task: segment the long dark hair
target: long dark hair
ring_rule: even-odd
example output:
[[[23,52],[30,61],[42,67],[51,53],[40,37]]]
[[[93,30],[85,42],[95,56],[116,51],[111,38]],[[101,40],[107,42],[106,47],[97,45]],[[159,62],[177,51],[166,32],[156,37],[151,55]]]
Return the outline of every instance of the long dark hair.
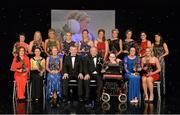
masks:
[[[19,48],[18,46],[17,53],[16,62],[20,62],[21,60],[19,53],[20,53],[20,49],[24,49],[24,54],[25,52],[25,47],[21,46]]]
[[[154,34],[160,36],[160,39],[159,46],[163,46],[164,42],[165,43],[161,34],[159,33]]]
[[[103,32],[104,35],[102,39],[104,43],[105,39],[105,30],[103,29],[99,29],[98,32],[98,36],[100,32]]]

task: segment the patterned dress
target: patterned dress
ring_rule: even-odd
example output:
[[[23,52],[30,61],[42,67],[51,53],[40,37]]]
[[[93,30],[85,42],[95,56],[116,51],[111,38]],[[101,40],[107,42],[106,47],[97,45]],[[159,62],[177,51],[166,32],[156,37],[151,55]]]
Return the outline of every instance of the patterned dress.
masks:
[[[72,41],[69,43],[65,41],[63,43],[63,49],[64,53],[66,56],[70,54],[70,51],[69,50],[71,46],[75,45],[75,43],[76,42]]]
[[[130,42],[124,41],[123,44],[123,50],[125,50],[129,51],[131,47],[135,47],[136,48],[136,52],[139,52],[139,48],[137,42],[133,40],[134,41],[128,41]],[[125,56],[127,55],[126,53]]]
[[[166,92],[165,83],[165,62],[164,58],[162,58],[158,61],[160,61],[161,69],[160,75],[160,79],[162,87],[163,94],[167,93]],[[160,45],[154,44],[153,50],[154,52],[154,56],[158,58],[163,55],[165,51],[163,45]]]
[[[81,53],[82,58],[84,59],[84,57],[90,54],[90,50],[91,46],[84,42],[81,42],[81,46],[80,49],[82,52]],[[82,50],[83,50],[84,51],[82,51]]]
[[[57,40],[52,41],[48,40],[47,45],[47,53],[50,54],[52,47],[55,46],[57,47],[58,43],[57,45]]]
[[[53,92],[56,91],[58,96],[61,97],[62,93],[61,85],[62,79],[61,81],[62,77],[61,73],[54,74],[50,73],[48,73],[47,78],[47,98],[53,97],[52,96]],[[60,66],[58,65],[60,65],[60,61],[61,57],[59,56],[58,56],[55,58],[54,59],[51,55],[49,58],[49,69],[52,70],[57,70],[55,69],[59,70]]]

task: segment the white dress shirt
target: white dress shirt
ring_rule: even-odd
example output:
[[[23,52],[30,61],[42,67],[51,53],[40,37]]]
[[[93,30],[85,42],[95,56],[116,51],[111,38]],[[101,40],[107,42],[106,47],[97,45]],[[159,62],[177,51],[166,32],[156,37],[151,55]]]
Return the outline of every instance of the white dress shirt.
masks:
[[[75,57],[71,57],[72,65],[73,70],[74,69]]]
[[[97,60],[97,57],[96,57],[94,59],[93,57],[93,61],[96,69]],[[93,74],[97,74],[96,70],[95,72],[94,70]]]

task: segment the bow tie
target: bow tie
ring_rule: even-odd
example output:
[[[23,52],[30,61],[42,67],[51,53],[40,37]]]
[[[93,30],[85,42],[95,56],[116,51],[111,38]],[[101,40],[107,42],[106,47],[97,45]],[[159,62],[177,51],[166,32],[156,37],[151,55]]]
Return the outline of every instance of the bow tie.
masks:
[[[93,56],[95,57],[91,57],[93,58],[97,58],[97,56]]]
[[[73,57],[77,57],[75,56],[70,56]]]

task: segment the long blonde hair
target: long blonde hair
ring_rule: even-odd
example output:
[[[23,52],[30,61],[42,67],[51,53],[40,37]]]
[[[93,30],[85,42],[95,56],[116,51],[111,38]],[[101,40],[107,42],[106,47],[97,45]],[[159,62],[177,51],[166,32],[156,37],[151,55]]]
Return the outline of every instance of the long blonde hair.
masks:
[[[42,43],[42,36],[40,31],[35,31],[34,35],[33,39],[34,37],[34,43]],[[40,35],[40,39],[38,41],[36,38],[36,34],[39,33]]]

